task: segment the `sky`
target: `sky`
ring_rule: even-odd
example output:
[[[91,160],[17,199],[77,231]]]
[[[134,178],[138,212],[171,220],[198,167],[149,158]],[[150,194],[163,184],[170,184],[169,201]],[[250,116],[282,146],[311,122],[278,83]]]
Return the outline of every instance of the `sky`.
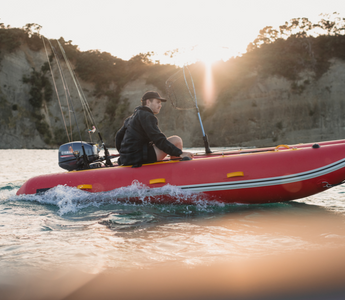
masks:
[[[95,49],[108,52],[115,56],[127,60],[140,53],[155,52],[154,58],[163,63],[183,64],[201,60],[209,62],[222,59],[226,60],[230,57],[245,53],[247,45],[255,39],[261,29],[267,26],[277,27],[290,19],[300,17],[306,17],[313,21],[318,21],[320,13],[328,13],[339,12],[341,17],[345,17],[345,0],[331,0],[288,0],[243,0],[239,1],[231,0],[116,0],[61,0],[57,1],[45,0],[2,0],[0,8],[0,23],[14,27],[22,27],[28,23],[36,23],[42,26],[41,34],[48,38],[55,39],[62,37],[66,40],[70,40],[83,51]],[[171,58],[163,53],[179,49],[178,54]]]

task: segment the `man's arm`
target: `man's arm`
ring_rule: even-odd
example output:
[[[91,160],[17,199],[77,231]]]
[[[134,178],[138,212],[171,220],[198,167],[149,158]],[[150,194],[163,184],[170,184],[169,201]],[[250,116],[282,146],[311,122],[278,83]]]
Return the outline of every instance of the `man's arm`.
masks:
[[[161,150],[170,155],[175,156],[179,156],[182,154],[182,150],[178,148],[173,144],[167,140],[166,136],[161,132],[157,125],[157,118],[153,115],[150,113],[144,113],[141,122],[141,124],[144,130],[148,136],[150,140],[152,140],[155,145]]]

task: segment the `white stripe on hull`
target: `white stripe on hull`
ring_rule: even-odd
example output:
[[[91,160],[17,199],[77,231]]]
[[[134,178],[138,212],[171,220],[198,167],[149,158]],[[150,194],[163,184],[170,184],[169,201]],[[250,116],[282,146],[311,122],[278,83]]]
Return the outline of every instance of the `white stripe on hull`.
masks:
[[[211,183],[190,185],[178,186],[179,188],[190,191],[195,192],[202,192],[213,191],[228,190],[250,188],[262,187],[280,185],[303,181],[319,177],[336,171],[345,167],[345,159],[341,160],[326,166],[316,169],[304,172],[289,175],[259,179],[238,181],[234,182],[227,182]]]

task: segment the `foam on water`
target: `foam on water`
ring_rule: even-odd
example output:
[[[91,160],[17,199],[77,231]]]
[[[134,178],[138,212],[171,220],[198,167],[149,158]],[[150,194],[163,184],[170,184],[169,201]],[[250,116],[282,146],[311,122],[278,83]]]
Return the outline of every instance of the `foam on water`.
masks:
[[[323,207],[329,211],[331,211],[337,213],[345,214],[345,184],[344,184],[337,186],[325,191],[306,198],[295,200],[295,202],[298,202],[307,204],[316,205],[322,207]]]
[[[22,150],[17,152],[16,157],[26,157],[26,163],[13,168],[14,162],[10,160],[14,153],[1,152],[9,158],[2,161],[0,183],[0,277],[7,278],[9,273],[18,274],[25,272],[32,274],[32,269],[43,270],[71,267],[87,272],[96,273],[109,269],[122,271],[168,264],[194,265],[243,259],[250,257],[262,257],[268,255],[280,255],[284,258],[287,251],[304,250],[345,245],[344,224],[345,184],[314,196],[296,201],[259,205],[224,204],[210,201],[204,194],[192,193],[169,185],[156,189],[152,189],[136,181],[129,186],[102,193],[92,193],[65,186],[58,186],[41,195],[26,195],[16,196],[16,192],[27,179],[41,174],[61,172],[53,161],[57,159],[57,150],[37,151]],[[170,196],[171,202],[163,204],[163,199],[158,195]],[[37,164],[37,157],[44,157],[47,161],[40,160]]]
[[[60,186],[55,187],[40,195],[36,194],[32,195],[22,195],[16,196],[15,194],[18,189],[7,190],[5,189],[0,189],[0,201],[28,201],[37,202],[43,204],[55,205],[59,208],[58,213],[60,216],[68,213],[75,213],[83,209],[91,206],[98,207],[111,204],[132,205],[150,206],[162,201],[161,196],[168,195],[171,200],[168,205],[162,205],[160,211],[170,213],[174,206],[181,204],[186,214],[190,214],[194,211],[212,211],[214,207],[219,208],[225,207],[225,204],[214,201],[209,201],[205,195],[201,193],[193,193],[168,184],[160,188],[153,189],[135,180],[130,186],[118,188],[108,192],[92,193],[80,190],[74,187]]]
[[[0,201],[5,201],[14,198],[19,187],[10,183],[8,184],[0,185]]]

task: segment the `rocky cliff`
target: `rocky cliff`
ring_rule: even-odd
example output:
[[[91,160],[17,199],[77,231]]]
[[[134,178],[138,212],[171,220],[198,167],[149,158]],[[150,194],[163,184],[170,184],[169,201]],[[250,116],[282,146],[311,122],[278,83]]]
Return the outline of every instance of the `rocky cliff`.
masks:
[[[203,111],[204,124],[212,146],[264,146],[336,139],[345,138],[345,122],[343,116],[345,112],[345,64],[343,60],[332,59],[329,70],[316,80],[311,72],[302,72],[296,86],[304,86],[297,92],[292,87],[291,82],[283,77],[271,76],[263,78],[254,73],[248,79],[249,84],[229,101],[218,100],[211,107]],[[74,140],[79,140],[73,116],[66,105],[63,85],[57,69],[53,70],[61,105],[61,109],[55,90],[51,101],[44,100],[41,108],[35,108],[29,103],[31,86],[23,82],[23,76],[27,76],[34,70],[39,71],[47,60],[44,50],[34,51],[23,45],[12,53],[3,53],[0,65],[0,148],[56,148],[59,143],[68,142],[61,114],[61,110],[65,113],[68,131],[72,122]],[[81,85],[95,118],[97,125],[109,147],[114,147],[114,135],[127,115],[140,103],[141,94],[149,90],[159,90],[156,86],[147,83],[147,73],[127,82],[121,89],[120,98],[116,105],[112,105],[111,101],[107,96],[96,97],[94,84],[80,80]],[[202,146],[201,130],[194,111],[176,111],[167,102],[158,116],[161,130],[167,135],[177,134],[183,138],[186,147]],[[66,72],[67,78],[78,122],[84,139],[88,141],[87,130],[78,96],[71,79]],[[53,83],[50,74],[47,78]],[[158,91],[164,95],[166,91]]]
[[[214,145],[265,146],[283,144],[289,144],[329,140],[345,138],[345,61],[332,59],[329,70],[318,80],[313,79],[315,74],[308,72],[301,73],[297,86],[303,87],[302,91],[297,92],[291,86],[291,82],[283,77],[272,76],[261,80],[255,74],[251,80],[253,82],[249,88],[240,92],[231,102],[218,104],[211,115],[205,121],[205,125],[211,134],[211,140]]]

